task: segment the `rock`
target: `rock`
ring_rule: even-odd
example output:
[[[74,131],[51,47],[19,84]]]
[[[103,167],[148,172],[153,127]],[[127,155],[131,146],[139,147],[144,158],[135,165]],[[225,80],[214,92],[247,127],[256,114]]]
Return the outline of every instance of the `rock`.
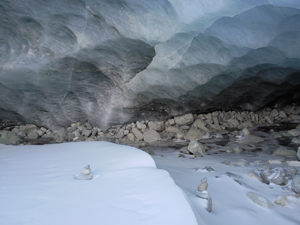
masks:
[[[297,155],[296,151],[292,150],[289,150],[284,147],[280,147],[276,149],[276,151],[272,154],[275,156],[282,156],[286,157],[291,156],[297,156]]]
[[[149,130],[145,132],[143,136],[144,140],[145,141],[149,143],[155,142],[160,140],[160,135],[154,130]]]
[[[169,119],[168,122],[171,126],[174,125],[175,125],[175,120],[173,119]]]
[[[191,155],[190,154],[189,159],[195,159],[197,157],[195,155]]]
[[[300,125],[299,123],[295,129],[300,130]]]
[[[184,125],[192,124],[194,120],[194,118],[193,114],[189,113],[191,114],[182,115],[184,116],[179,116],[174,118],[176,124],[179,125],[179,126]]]
[[[251,134],[249,130],[246,128],[244,128],[241,132],[240,130],[240,135],[243,136],[250,135]]]
[[[225,174],[229,177],[238,178],[243,178],[241,176],[230,172],[226,172]]]
[[[237,119],[231,119],[229,122],[235,127],[239,126],[240,123],[239,122]]]
[[[146,125],[140,122],[136,122],[136,127],[141,130],[142,130],[146,129]]]
[[[27,135],[32,131],[35,130],[36,131],[39,129],[35,126],[37,125],[32,124],[29,124],[25,125],[25,126],[22,131]]]
[[[185,139],[190,140],[194,140],[192,139],[196,140],[201,139],[206,133],[204,131],[197,129],[196,129],[192,127],[185,136]]]
[[[257,194],[252,192],[248,192],[246,196],[252,200],[252,202],[264,208],[268,208],[269,209],[273,207],[272,203],[270,201],[263,197]]]
[[[298,175],[294,176],[294,177],[291,184],[291,188],[295,193],[300,194],[300,175]]]
[[[134,127],[133,129],[132,127],[132,132],[135,136],[137,139],[137,140],[142,141],[143,139],[143,135],[139,130],[139,129]]]
[[[207,190],[208,184],[207,182],[205,182],[201,183],[198,187],[197,190],[202,192]]]
[[[186,158],[184,154],[180,153],[178,154],[178,158]]]
[[[229,160],[225,160],[219,163],[227,165],[232,165],[231,162],[227,161]]]
[[[260,174],[260,175],[262,179],[263,183],[270,184],[271,182],[269,177],[273,174],[272,173],[271,171],[262,171]]]
[[[195,140],[191,140],[188,146],[188,150],[192,153],[193,153],[193,154],[197,152],[201,154],[202,156],[205,152],[205,149],[203,145],[199,143]]]
[[[270,114],[270,118],[274,118],[280,115],[279,114],[279,113],[277,109],[273,109]]]
[[[250,144],[254,144],[259,143],[264,141],[264,139],[260,137],[253,135],[246,135],[246,136],[239,139],[238,142],[240,144],[245,144],[243,145]]]
[[[278,165],[282,164],[282,160],[268,160],[268,163],[272,165]]]
[[[297,156],[300,161],[300,147],[298,147]]]
[[[300,145],[300,138],[296,137],[298,138],[294,138],[290,141],[295,144]]]
[[[233,153],[234,152],[241,153],[245,150],[243,148],[239,146],[236,146],[232,148]]]
[[[208,212],[212,212],[212,200],[210,196],[208,198],[206,209]]]
[[[135,142],[135,135],[131,133],[130,132],[127,136],[128,140],[132,142]]]
[[[18,135],[13,132],[7,131],[0,131],[0,142],[1,144],[10,145],[19,145],[22,141],[18,136]]]
[[[192,126],[199,129],[203,130],[205,132],[209,132],[209,130],[210,129],[206,128],[206,123],[201,120],[202,119],[199,119],[195,120],[195,121]]]
[[[256,179],[262,182],[263,182],[262,178],[253,170],[249,171],[249,173],[247,175],[252,178]]]
[[[250,127],[254,127],[254,124],[250,121],[246,121],[244,122],[239,125],[238,124],[238,129],[249,128]]]
[[[279,118],[283,118],[283,119],[287,118],[287,116],[285,112],[283,111],[279,111],[279,115],[278,116]]]
[[[27,139],[32,139],[30,140],[37,139],[39,136],[36,130],[32,130],[27,136]]]
[[[188,146],[184,146],[186,147],[182,147],[180,150],[182,153],[186,154],[190,154],[189,149],[188,151]]]
[[[291,129],[293,130],[288,130],[290,131],[286,132],[292,136],[296,137],[297,135],[297,137],[300,136],[300,130],[296,129]]]
[[[150,122],[149,121],[148,126],[150,130],[154,130],[159,132],[163,131],[165,127],[164,122]]]
[[[89,165],[88,165],[82,169],[81,173],[75,176],[74,178],[78,180],[90,180],[94,177],[91,171],[91,169]]]
[[[82,133],[83,136],[88,137],[91,135],[92,131],[87,129],[84,129]]]
[[[166,128],[165,131],[165,132],[170,133],[176,133],[174,134],[178,133],[181,133],[181,130],[179,128],[172,126],[170,126]]]
[[[238,166],[249,166],[250,164],[247,160],[243,159],[239,159],[236,164]]]
[[[204,166],[206,167],[202,168],[202,170],[206,170],[208,172],[213,172],[215,170],[213,168],[209,166]]]
[[[274,202],[275,204],[283,206],[286,206],[290,204],[288,200],[287,200],[285,196],[279,196]]]

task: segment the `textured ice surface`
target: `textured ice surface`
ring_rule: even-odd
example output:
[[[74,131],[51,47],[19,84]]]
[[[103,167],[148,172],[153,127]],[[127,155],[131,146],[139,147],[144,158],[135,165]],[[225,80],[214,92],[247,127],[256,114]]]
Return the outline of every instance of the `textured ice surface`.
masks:
[[[67,0],[57,1],[27,0],[29,1],[13,0],[0,2],[0,119],[10,119],[23,120],[52,128],[64,127],[73,122],[88,120],[91,124],[105,129],[111,125],[144,118],[151,119],[159,119],[193,110],[202,111],[215,108],[255,110],[271,102],[296,101],[299,97],[300,33],[300,10],[296,0],[284,1],[251,0],[243,1],[168,0],[140,1],[129,0],[103,1],[90,0],[82,1]]]

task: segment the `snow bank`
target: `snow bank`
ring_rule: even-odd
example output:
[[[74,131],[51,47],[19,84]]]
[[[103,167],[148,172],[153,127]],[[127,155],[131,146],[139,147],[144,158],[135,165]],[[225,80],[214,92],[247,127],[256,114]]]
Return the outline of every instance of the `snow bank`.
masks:
[[[34,146],[22,146],[5,148],[0,145],[0,212],[1,224],[43,225],[64,224],[102,224],[109,225],[124,224],[137,225],[150,224],[177,225],[187,224],[192,225],[197,223],[193,212],[180,188],[176,186],[168,172],[156,169],[155,163],[149,155],[135,148],[103,142],[67,143],[54,145]],[[74,175],[78,174],[88,163],[91,167],[94,176],[93,180],[75,180]]]

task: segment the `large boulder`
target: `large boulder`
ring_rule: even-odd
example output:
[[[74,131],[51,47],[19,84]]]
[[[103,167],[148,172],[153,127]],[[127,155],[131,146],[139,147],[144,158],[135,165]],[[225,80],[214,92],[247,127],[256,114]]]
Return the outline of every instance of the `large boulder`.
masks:
[[[184,125],[188,125],[193,123],[194,119],[194,118],[193,114],[189,113],[191,114],[182,115],[184,116],[179,116],[174,118],[176,124],[180,126]]]
[[[159,133],[158,133],[154,130],[150,130],[146,131],[143,135],[144,141],[148,142],[150,143],[155,142],[160,140],[160,136]]]
[[[0,131],[0,142],[1,144],[10,145],[19,145],[22,141],[18,136],[18,135],[13,132],[7,131]]]
[[[165,126],[164,127],[164,123],[163,121],[155,122],[150,121],[148,124],[148,126],[150,130],[154,130],[159,132],[163,131]]]
[[[297,155],[296,151],[292,150],[289,150],[284,147],[280,147],[276,149],[276,151],[272,154],[275,156],[285,156],[283,157],[295,156]]]
[[[188,146],[188,150],[192,153],[194,154],[198,153],[202,155],[205,153],[205,149],[203,145],[195,140],[191,140]]]
[[[196,140],[201,139],[204,135],[205,137],[206,132],[203,131],[199,129],[196,129],[192,127],[185,136],[185,139],[189,140],[193,140],[194,139]]]

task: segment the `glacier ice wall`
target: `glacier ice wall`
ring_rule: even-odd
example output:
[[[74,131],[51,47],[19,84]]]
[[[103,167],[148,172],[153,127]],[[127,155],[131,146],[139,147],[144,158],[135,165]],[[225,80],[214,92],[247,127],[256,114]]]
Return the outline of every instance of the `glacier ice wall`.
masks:
[[[204,111],[218,109],[256,110],[266,105],[274,103],[280,104],[299,102],[300,68],[300,6],[298,0],[216,0],[212,1],[200,0],[114,0],[55,0],[51,1],[37,0],[5,0],[0,2],[0,120],[19,120],[34,123],[52,128],[65,127],[75,121],[87,121],[104,129],[112,125],[139,119],[160,119],[190,111]]]

